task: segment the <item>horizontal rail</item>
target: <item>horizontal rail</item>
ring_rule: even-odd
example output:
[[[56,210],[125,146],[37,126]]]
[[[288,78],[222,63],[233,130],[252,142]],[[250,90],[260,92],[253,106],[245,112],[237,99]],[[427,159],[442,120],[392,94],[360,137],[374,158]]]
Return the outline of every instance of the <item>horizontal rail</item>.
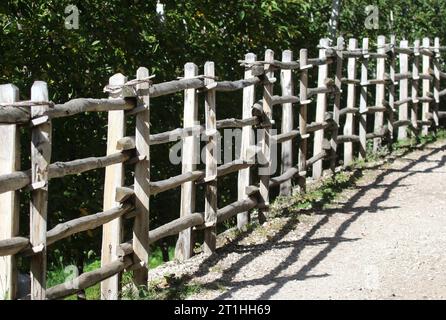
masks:
[[[29,246],[29,239],[24,237],[13,237],[13,238],[2,240],[0,240],[0,256],[6,256],[13,255],[21,251],[27,247]]]
[[[57,162],[50,164],[49,169],[48,178],[50,179],[63,177],[69,175],[77,174],[96,169],[127,161],[131,158],[131,153],[119,152],[107,156],[97,157],[92,157],[65,162]],[[30,169],[26,171],[19,171],[4,175],[0,175],[0,193],[17,190],[25,187],[31,183],[31,174]]]

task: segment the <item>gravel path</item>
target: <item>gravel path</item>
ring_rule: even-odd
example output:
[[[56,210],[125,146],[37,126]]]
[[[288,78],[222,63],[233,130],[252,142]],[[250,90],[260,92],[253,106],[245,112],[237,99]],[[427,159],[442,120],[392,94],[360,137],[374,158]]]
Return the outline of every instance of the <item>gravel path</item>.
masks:
[[[330,209],[306,215],[289,216],[285,218],[275,218],[249,234],[239,235],[237,239],[219,249],[216,255],[206,258],[200,255],[185,263],[172,262],[151,272],[153,278],[168,273],[190,276],[193,282],[200,283],[204,289],[190,299],[446,299],[446,142],[433,143],[420,151],[413,152],[375,170],[368,170],[357,183],[358,187],[344,191]]]

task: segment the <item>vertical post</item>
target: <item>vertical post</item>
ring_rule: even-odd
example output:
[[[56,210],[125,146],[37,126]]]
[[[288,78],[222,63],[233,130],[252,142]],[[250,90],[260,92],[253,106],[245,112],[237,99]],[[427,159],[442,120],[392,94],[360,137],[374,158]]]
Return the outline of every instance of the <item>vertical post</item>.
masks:
[[[216,247],[217,204],[217,145],[218,133],[216,123],[216,93],[214,89],[207,90],[205,97],[205,134],[207,138],[206,151],[206,172],[205,179],[206,183],[205,198],[205,225],[206,229],[204,231],[204,250],[205,254],[210,254],[214,252]],[[205,63],[204,70],[204,75],[210,77],[205,79],[205,85],[208,85],[216,81],[211,78],[215,77],[214,62],[208,62]]]
[[[360,112],[359,131],[360,149],[359,156],[362,160],[366,158],[367,148],[367,141],[366,137],[367,131],[367,93],[368,71],[368,47],[369,45],[368,38],[363,38],[362,48],[363,52],[363,59],[361,65],[361,78],[360,101]]]
[[[301,49],[299,58],[300,64],[300,79],[299,83],[300,87],[300,97],[299,120],[299,132],[302,138],[303,137],[307,134],[307,104],[312,101],[307,99],[308,87],[308,54],[307,49]],[[299,172],[306,172],[306,166],[307,144],[308,146],[307,139],[301,139],[299,144],[298,165]],[[306,192],[306,177],[299,176],[298,180],[300,192]]]
[[[426,76],[430,74],[429,72],[430,68],[430,57],[427,55],[423,55],[422,62],[423,60],[423,75],[424,76],[422,83],[422,97],[427,98],[430,91],[430,80]],[[422,106],[422,121],[428,121],[429,105],[429,101],[423,101]],[[427,37],[423,39],[422,44],[423,48],[430,48],[430,41]],[[428,134],[428,130],[429,126],[424,124],[423,123],[421,135],[424,136]]]
[[[414,40],[414,56],[412,68],[412,92],[411,96],[412,98],[411,121],[413,127],[418,129],[417,119],[418,121],[418,108],[419,102],[418,98],[419,78],[419,58],[420,54],[419,50],[420,44],[420,40]],[[419,133],[417,130],[417,134]]]
[[[122,239],[122,222],[120,217],[103,225],[102,247],[101,256],[101,265],[104,266],[119,258],[116,255],[116,250]],[[119,206],[119,203],[115,201],[116,188],[122,186],[124,182],[124,166],[121,162],[110,166],[107,166],[105,170],[103,211]],[[124,111],[120,110],[108,111],[107,148],[107,155],[112,154],[117,152],[117,141],[121,138],[125,136],[125,118]],[[101,299],[106,300],[114,300],[118,299],[120,288],[120,282],[121,274],[117,274],[101,282]],[[123,75],[119,73],[109,78],[109,85],[123,85],[128,79]],[[109,98],[114,99],[122,97],[120,93],[112,93]]]
[[[395,35],[391,35],[390,38],[391,53],[390,64],[390,75],[389,98],[389,103],[387,115],[387,122],[389,133],[390,142],[389,146],[392,146],[391,142],[393,141],[394,128],[393,128],[395,108],[395,89],[396,85],[395,76],[395,72],[396,58],[395,53],[396,39]]]
[[[20,140],[19,129],[16,124],[1,124],[0,127],[0,158],[0,174],[8,174],[20,170]],[[0,240],[8,239],[18,235],[19,229],[19,191],[11,191],[0,194]],[[17,288],[17,280],[18,274],[15,256],[0,257],[0,299],[10,300],[16,298]],[[0,102],[5,103],[10,103],[18,101],[19,97],[19,89],[15,86],[11,84],[0,85]]]
[[[140,262],[140,268],[135,270],[133,275],[135,285],[139,286],[147,284],[147,280],[149,263],[149,221],[150,213],[149,209],[150,193],[150,99],[149,94],[138,98],[138,106],[144,106],[144,111],[137,113],[136,118],[135,144],[136,148],[136,154],[139,159],[135,166],[134,181],[135,205],[136,212],[139,213],[135,217],[133,228],[133,249],[135,260]],[[136,77],[139,81],[149,77],[149,70],[141,66],[137,71]],[[138,84],[136,89],[147,89],[150,83],[146,83]]]
[[[30,242],[35,251],[31,259],[31,299],[36,300],[44,300],[46,297],[46,273],[47,269],[46,248],[47,216],[48,192],[48,170],[51,158],[51,123],[48,118],[46,121],[32,127],[31,160],[31,184],[32,188],[30,210]],[[46,82],[40,81],[35,81],[31,89],[31,101],[48,101],[48,90]],[[35,119],[40,117],[44,117],[44,112],[50,109],[48,105],[31,106],[31,118]]]
[[[259,163],[260,190],[260,194],[262,203],[262,208],[259,209],[258,218],[260,223],[266,222],[265,213],[269,208],[269,182],[271,171],[271,153],[270,138],[271,128],[268,127],[261,129],[261,135],[260,140],[263,157],[263,163]],[[267,81],[264,85],[263,96],[263,110],[264,114],[267,119],[267,123],[271,123],[272,115],[272,107],[273,85],[271,82]],[[269,49],[265,51],[265,62],[274,62],[274,52]],[[266,76],[267,80],[270,80],[274,75],[274,71],[267,71]],[[270,68],[269,64],[264,67]]]
[[[356,87],[354,83],[349,83],[347,91],[347,108],[354,108],[356,103]],[[344,166],[350,165],[353,160],[353,142],[345,142],[344,145]],[[344,135],[354,135],[354,115],[351,113],[347,113],[344,128]],[[348,79],[356,79],[357,72],[356,71],[356,58],[351,56],[348,60],[347,71],[348,75]],[[357,40],[353,38],[349,39],[348,49],[352,51],[356,51],[357,47]]]
[[[198,153],[199,143],[199,136],[191,136],[189,137],[183,138],[182,151],[182,173],[186,173],[195,170],[197,164],[199,159]],[[198,122],[198,96],[195,89],[186,89],[184,92],[184,103],[183,126],[185,128],[195,126]],[[193,238],[192,227],[180,232],[176,246],[175,255],[176,259],[181,260],[189,259],[193,253]],[[180,216],[184,217],[194,212],[195,208],[195,186],[194,182],[187,182],[181,185],[181,199]],[[193,63],[186,63],[184,67],[185,70],[184,75],[185,78],[191,78],[198,75],[198,67]]]
[[[381,83],[376,84],[375,105],[378,106],[383,106],[383,101],[385,98],[385,84]],[[379,80],[384,80],[385,72],[385,58],[378,57],[377,60],[376,73],[377,71],[376,78]],[[384,112],[376,112],[374,122],[374,132],[379,132],[382,130],[384,122]],[[385,54],[385,36],[380,35],[382,36],[378,36],[377,47],[377,54]],[[381,136],[373,139],[373,151],[376,152],[381,146],[382,140]]]
[[[255,86],[250,86],[243,89],[243,108],[242,115],[243,119],[251,118],[251,107],[253,106],[255,97]],[[242,159],[246,161],[247,159],[247,151],[249,147],[254,144],[254,135],[251,126],[246,126],[242,128],[241,150],[240,154]],[[238,176],[238,200],[242,200],[246,198],[246,189],[250,184],[251,181],[250,176],[250,168],[240,169]],[[249,212],[242,212],[237,215],[237,225],[238,229],[242,229],[250,221]],[[252,53],[245,54],[245,61],[252,62],[256,61],[256,55]],[[252,77],[252,71],[248,68],[245,72],[244,78],[248,79]]]
[[[326,93],[320,93],[317,95],[316,114],[316,122],[322,123],[325,118],[325,114],[327,110],[327,97]],[[319,130],[314,133],[314,143],[313,154],[316,155],[322,152],[323,148],[324,130]],[[318,67],[318,87],[324,86],[327,78],[328,72],[328,64],[323,64]],[[322,160],[319,160],[313,164],[313,178],[316,179],[320,178],[322,175]],[[323,59],[326,58],[326,47],[328,47],[329,43],[328,39],[320,39],[320,43],[319,58]]]
[[[331,147],[331,160],[330,164],[331,170],[334,174],[336,168],[337,158],[337,139],[339,127],[339,114],[341,109],[342,81],[343,59],[344,41],[343,37],[338,37],[337,41],[336,60],[336,68],[335,85],[338,91],[335,93],[333,111],[333,119],[336,127],[333,129],[330,143]]]
[[[286,171],[292,167],[293,159],[293,153],[292,142],[290,139],[289,141],[283,142],[281,146],[281,163],[282,173],[286,172]],[[292,103],[285,103],[282,107],[282,120],[281,129],[282,133],[286,133],[293,130],[293,108]],[[292,96],[294,91],[292,77],[292,70],[281,70],[281,80],[282,96]],[[289,180],[280,184],[280,195],[291,195],[291,180]],[[285,50],[282,54],[282,62],[291,62],[293,59],[293,52],[289,50]]]
[[[434,99],[433,118],[435,129],[439,126],[439,108],[440,98],[439,94],[440,90],[440,42],[438,37],[437,36],[434,40],[434,55],[433,59],[434,73]]]
[[[403,100],[407,99],[408,95],[408,79],[404,77],[399,81],[399,100]],[[404,75],[408,72],[408,55],[404,53],[399,53],[399,62],[400,73]],[[399,120],[408,120],[408,104],[407,102],[400,105],[398,109],[399,111]],[[398,131],[398,140],[403,140],[407,139],[407,126],[399,126]],[[400,43],[400,47],[404,48],[408,48],[408,41],[403,39]]]

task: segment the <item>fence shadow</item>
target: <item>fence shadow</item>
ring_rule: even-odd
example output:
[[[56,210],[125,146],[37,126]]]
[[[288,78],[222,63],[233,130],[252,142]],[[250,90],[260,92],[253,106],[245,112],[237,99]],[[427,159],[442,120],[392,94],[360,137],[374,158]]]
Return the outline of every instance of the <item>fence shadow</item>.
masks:
[[[383,168],[374,181],[362,187],[346,202],[336,209],[316,210],[314,214],[323,216],[317,223],[298,240],[294,241],[281,241],[288,234],[294,230],[299,221],[298,215],[294,214],[287,222],[274,236],[268,243],[259,245],[241,245],[240,243],[248,234],[243,234],[226,247],[219,250],[217,254],[206,259],[201,265],[199,269],[191,278],[205,275],[213,265],[215,265],[231,252],[249,252],[236,261],[227,269],[223,271],[220,277],[213,281],[204,285],[205,288],[214,288],[220,283],[230,288],[215,299],[228,299],[241,287],[259,285],[273,285],[260,295],[257,299],[269,299],[280,290],[287,281],[302,280],[315,277],[328,277],[330,274],[309,275],[309,273],[335,249],[338,244],[345,242],[352,242],[360,239],[343,237],[346,231],[364,212],[377,212],[381,210],[396,208],[380,205],[388,199],[393,190],[401,186],[403,181],[413,175],[420,173],[428,173],[442,167],[446,164],[446,155],[438,161],[433,161],[428,158],[446,149],[446,145],[439,148],[424,148],[430,152],[417,159],[411,161],[400,169],[387,169]],[[266,251],[278,249],[287,247],[294,247],[287,257],[278,265],[262,278],[246,280],[234,280],[239,270],[261,255]],[[298,261],[300,254],[307,246],[326,244],[317,254],[294,274],[289,276],[278,276],[286,269],[292,264]],[[313,238],[317,231],[326,225],[332,216],[341,213],[345,213],[351,216],[341,224],[332,237]],[[355,206],[372,189],[382,190],[379,196],[371,199],[368,206]],[[388,174],[397,171],[404,174],[387,184],[382,184]],[[410,170],[422,162],[432,163],[432,166],[423,170]],[[407,154],[409,149],[403,155]]]

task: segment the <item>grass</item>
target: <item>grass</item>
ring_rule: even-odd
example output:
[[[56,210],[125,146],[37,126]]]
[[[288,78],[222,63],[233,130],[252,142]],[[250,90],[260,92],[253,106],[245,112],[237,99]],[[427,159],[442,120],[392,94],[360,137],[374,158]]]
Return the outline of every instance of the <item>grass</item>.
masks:
[[[63,283],[72,279],[76,276],[77,268],[73,265],[64,265],[61,263],[51,266],[47,274],[47,288]],[[151,252],[150,268],[154,268],[164,263],[162,257],[162,253],[159,247]],[[85,290],[85,295],[87,300],[94,300],[100,298],[100,285],[97,284]],[[100,268],[100,259],[94,259],[84,264],[84,272],[88,272]],[[125,272],[123,276],[123,285],[127,284],[131,282],[131,272]],[[174,247],[169,247],[169,258],[171,261],[174,257]],[[77,295],[73,295],[65,299],[67,300],[77,300]]]

